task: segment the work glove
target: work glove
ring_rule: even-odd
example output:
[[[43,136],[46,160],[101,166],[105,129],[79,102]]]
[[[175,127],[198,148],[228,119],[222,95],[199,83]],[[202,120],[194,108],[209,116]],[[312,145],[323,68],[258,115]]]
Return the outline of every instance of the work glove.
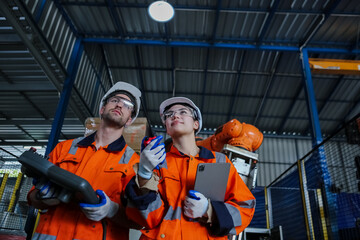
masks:
[[[142,141],[141,149],[139,166],[138,175],[143,178],[146,179],[150,179],[152,175],[153,170],[160,164],[164,162],[166,157],[165,146],[165,144],[159,142],[164,138],[161,136],[154,138],[151,142],[146,145],[147,137],[145,137]]]
[[[36,194],[37,199],[42,201],[46,204],[50,206],[59,205],[60,201],[58,197],[61,191],[61,188],[57,185],[45,179],[41,179],[39,180],[34,178],[33,180],[33,184],[38,191]]]
[[[190,219],[201,218],[207,212],[208,206],[208,200],[204,195],[199,192],[192,190],[190,190],[188,196],[185,197],[184,204],[184,215],[190,218]]]
[[[85,214],[87,218],[93,221],[99,221],[105,218],[105,217],[110,218],[111,218],[117,213],[119,208],[119,204],[116,203],[109,199],[109,197],[101,190],[97,190],[96,193],[99,197],[101,203],[95,204],[81,203],[79,204],[83,213]]]

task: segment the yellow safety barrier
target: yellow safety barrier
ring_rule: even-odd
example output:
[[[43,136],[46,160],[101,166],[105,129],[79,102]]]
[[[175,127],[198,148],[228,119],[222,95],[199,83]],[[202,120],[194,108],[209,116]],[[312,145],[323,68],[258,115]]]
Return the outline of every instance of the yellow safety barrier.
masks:
[[[314,232],[313,224],[312,220],[311,211],[307,211],[307,205],[306,203],[308,195],[307,194],[307,190],[304,189],[304,183],[305,185],[307,184],[306,175],[307,174],[303,173],[302,169],[305,169],[304,162],[299,160],[297,161],[299,177],[300,187],[302,199],[304,214],[305,223],[306,227],[307,235],[307,239],[315,239]]]
[[[316,190],[317,196],[319,207],[321,223],[323,234],[324,240],[328,240],[328,236],[326,222],[324,210],[324,207],[322,198],[321,189],[318,189]]]
[[[23,176],[23,173],[20,172],[18,175],[14,188],[12,194],[8,208],[7,212],[12,212],[15,204],[16,198],[16,193],[20,186],[21,181]]]
[[[0,189],[0,202],[1,202],[3,195],[6,185],[9,175],[9,173],[5,173],[3,177],[3,178]]]
[[[38,225],[40,218],[41,210],[39,209],[37,213],[37,214],[33,230],[32,235],[33,236]]]
[[[267,193],[267,189],[265,186],[264,190],[265,200],[265,205],[266,221],[267,229],[270,229],[270,222],[268,208],[268,198]]]

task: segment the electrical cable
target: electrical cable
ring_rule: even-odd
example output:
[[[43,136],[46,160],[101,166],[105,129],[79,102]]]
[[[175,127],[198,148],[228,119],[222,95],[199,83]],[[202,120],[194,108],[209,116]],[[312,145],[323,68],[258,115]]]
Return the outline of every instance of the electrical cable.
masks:
[[[103,231],[103,235],[102,239],[105,240],[106,240],[107,228],[107,223],[104,218],[101,222],[102,223]]]

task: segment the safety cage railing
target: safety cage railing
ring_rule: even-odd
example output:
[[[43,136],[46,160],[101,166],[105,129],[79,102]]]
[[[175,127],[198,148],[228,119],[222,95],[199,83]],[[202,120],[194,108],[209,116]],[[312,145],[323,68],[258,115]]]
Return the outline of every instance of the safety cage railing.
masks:
[[[255,189],[254,194],[257,199],[257,210],[250,226],[265,225],[269,230],[281,225],[283,239],[341,239],[345,240],[360,239],[360,114],[357,114],[354,118],[345,124],[332,135],[328,137],[290,167],[271,183],[263,189]]]

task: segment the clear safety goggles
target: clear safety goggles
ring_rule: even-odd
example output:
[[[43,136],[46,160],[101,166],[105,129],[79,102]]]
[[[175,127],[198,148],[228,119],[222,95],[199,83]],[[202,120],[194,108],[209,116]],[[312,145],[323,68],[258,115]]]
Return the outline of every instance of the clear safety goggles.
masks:
[[[179,109],[174,111],[172,110],[168,110],[163,113],[163,120],[165,121],[166,119],[174,117],[177,113],[179,117],[190,117],[194,118],[194,115],[193,110],[186,108],[181,108]]]
[[[114,105],[118,105],[120,102],[121,106],[121,107],[125,107],[129,110],[133,110],[135,105],[130,101],[124,98],[118,96],[114,96],[110,98],[106,102]]]

